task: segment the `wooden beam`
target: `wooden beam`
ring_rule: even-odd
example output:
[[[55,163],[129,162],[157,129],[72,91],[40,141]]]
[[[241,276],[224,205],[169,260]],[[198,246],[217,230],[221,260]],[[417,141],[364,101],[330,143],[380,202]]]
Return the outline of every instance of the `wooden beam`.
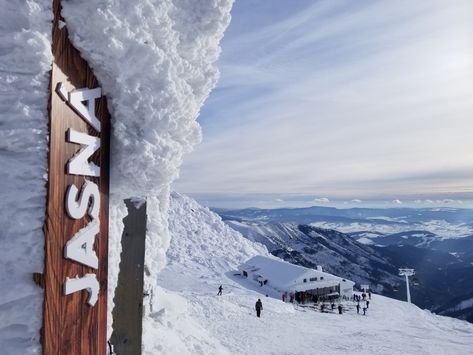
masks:
[[[50,86],[49,117],[50,134],[49,139],[49,169],[47,211],[44,227],[45,241],[45,262],[44,275],[45,295],[43,317],[43,354],[48,355],[64,354],[97,355],[106,354],[108,233],[109,160],[110,118],[105,97],[95,100],[95,113],[101,124],[101,129],[98,133],[68,105],[55,90],[58,83],[63,83],[68,91],[81,88],[95,88],[100,86],[87,63],[69,41],[67,27],[60,28],[59,21],[65,21],[60,16],[61,0],[53,0],[53,9],[54,13],[52,50],[54,57]],[[64,257],[65,244],[79,231],[89,224],[92,219],[87,214],[82,218],[75,219],[70,217],[65,209],[66,191],[72,184],[80,188],[86,180],[98,185],[100,196],[100,208],[99,212],[100,228],[99,233],[95,237],[94,250],[98,257],[99,263],[98,270]],[[100,149],[94,153],[91,159],[100,169],[100,177],[67,174],[66,170],[67,162],[80,150],[80,145],[67,142],[66,132],[69,128],[100,138]],[[80,291],[64,295],[64,285],[67,278],[82,277],[87,274],[95,274],[99,284],[99,293],[98,300],[94,306],[87,304],[89,295],[87,291]]]
[[[128,209],[128,215],[123,219],[124,229],[122,237],[122,249],[117,287],[115,291],[115,306],[113,312],[113,331],[111,340],[117,355],[136,355],[141,354],[142,336],[143,300],[144,295],[143,288],[144,280],[143,282],[145,250],[146,228],[147,219],[146,210],[146,201],[139,206],[135,205],[131,200],[124,200]]]

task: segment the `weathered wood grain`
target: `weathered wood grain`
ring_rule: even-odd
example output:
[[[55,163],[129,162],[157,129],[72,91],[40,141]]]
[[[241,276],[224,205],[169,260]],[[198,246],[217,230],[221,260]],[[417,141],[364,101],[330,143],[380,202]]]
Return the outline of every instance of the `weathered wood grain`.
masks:
[[[131,200],[124,200],[128,210],[128,215],[123,219],[124,227],[121,243],[122,243],[122,251],[120,263],[120,269],[117,286],[114,299],[115,307],[113,311],[113,332],[110,340],[113,345],[116,352],[120,355],[136,355],[141,354],[142,340],[143,294],[144,279],[143,281],[144,268],[147,216],[146,207],[146,201],[138,209]]]
[[[106,353],[107,293],[108,221],[110,118],[105,97],[96,100],[96,115],[102,124],[101,133],[97,132],[80,118],[75,112],[62,101],[55,91],[58,82],[64,82],[68,90],[75,88],[93,88],[100,86],[90,68],[70,42],[66,27],[59,29],[58,22],[60,18],[60,0],[53,0],[54,19],[53,26],[53,47],[54,62],[51,74],[49,111],[50,123],[48,196],[47,211],[44,228],[45,240],[45,258],[44,281],[45,293],[42,342],[44,355],[64,354],[97,355]],[[79,149],[78,145],[66,142],[66,131],[69,127],[101,138],[101,148],[91,159],[100,167],[100,178],[87,177],[86,179],[98,184],[100,193],[100,231],[95,240],[94,248],[99,259],[99,271],[63,257],[65,244],[70,238],[90,221],[88,215],[76,221],[67,215],[65,209],[65,195],[67,187],[73,183],[80,189],[86,177],[66,174],[66,163]],[[62,291],[66,277],[82,276],[88,273],[95,273],[100,284],[99,299],[93,308],[87,304],[88,292],[82,291],[65,296]]]

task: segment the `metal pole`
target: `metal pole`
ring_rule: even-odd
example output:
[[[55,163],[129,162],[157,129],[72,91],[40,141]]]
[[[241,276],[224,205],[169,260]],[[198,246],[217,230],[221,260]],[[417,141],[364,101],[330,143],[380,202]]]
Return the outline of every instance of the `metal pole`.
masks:
[[[411,303],[410,291],[409,286],[408,274],[406,272],[405,276],[406,282],[407,298],[407,302],[410,303]]]

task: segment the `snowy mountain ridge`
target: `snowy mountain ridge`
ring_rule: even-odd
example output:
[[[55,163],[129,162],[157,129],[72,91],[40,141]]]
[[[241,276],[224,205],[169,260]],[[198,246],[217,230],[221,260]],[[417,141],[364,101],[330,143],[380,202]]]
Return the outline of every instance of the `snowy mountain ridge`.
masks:
[[[440,208],[359,208],[339,209],[331,207],[313,206],[305,208],[290,208],[264,209],[250,208],[235,210],[217,208],[213,210],[226,219],[251,222],[250,221],[273,223],[284,223],[309,224],[319,228],[332,229],[345,233],[351,233],[365,231],[372,233],[385,235],[413,231],[422,231],[433,234],[440,239],[462,238],[473,234],[471,219],[473,213],[472,209]]]
[[[321,265],[329,272],[336,274],[341,274],[359,284],[370,284],[375,291],[380,292],[399,282],[396,268],[388,262],[373,248],[361,244],[341,233],[331,230],[326,230],[306,225],[300,225],[292,223],[263,223],[227,220],[224,222],[234,229],[240,231],[246,238],[264,244],[272,254],[290,262],[311,268]],[[373,268],[377,269],[376,278],[373,277]]]
[[[398,267],[412,267],[417,271],[411,285],[411,293],[415,304],[440,314],[452,316],[473,322],[473,307],[465,307],[473,291],[473,285],[469,281],[473,276],[473,245],[471,237],[440,239],[430,233],[421,231],[404,232],[391,235],[381,235],[377,233],[365,232],[346,234],[335,230],[319,228],[312,225],[304,225],[292,223],[274,223],[255,221],[232,220],[227,217],[225,223],[242,233],[246,238],[264,244],[272,254],[292,263],[312,268],[321,263],[329,273],[343,275],[359,284],[369,284],[374,291],[386,296],[403,300],[405,296],[405,282],[398,274]],[[368,243],[363,238],[373,242]]]
[[[169,225],[171,238],[166,267],[159,273],[158,294],[154,295],[150,317],[154,323],[148,323],[144,330],[145,340],[153,338],[155,348],[146,350],[146,354],[335,354],[469,354],[473,344],[473,325],[463,321],[434,315],[413,305],[380,296],[375,294],[366,317],[359,315],[348,304],[346,313],[342,315],[318,312],[303,308],[298,308],[277,298],[265,297],[267,289],[245,282],[234,274],[237,265],[254,255],[267,255],[268,251],[260,244],[246,239],[239,233],[228,228],[219,217],[186,196],[174,194],[171,199]],[[263,302],[262,318],[256,318],[253,305],[259,297]],[[220,283],[224,290],[223,296],[216,296]]]

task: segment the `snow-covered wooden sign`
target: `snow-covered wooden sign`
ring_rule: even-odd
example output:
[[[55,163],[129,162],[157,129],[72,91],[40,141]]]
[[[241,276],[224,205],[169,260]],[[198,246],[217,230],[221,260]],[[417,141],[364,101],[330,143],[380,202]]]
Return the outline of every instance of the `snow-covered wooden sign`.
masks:
[[[108,229],[109,159],[110,117],[105,99],[102,95],[100,86],[92,71],[80,54],[69,41],[66,26],[59,25],[60,15],[60,0],[55,0],[53,4],[55,15],[53,27],[53,47],[54,61],[51,74],[48,190],[48,201],[45,227],[45,257],[44,280],[45,295],[43,329],[43,354],[106,354]]]

